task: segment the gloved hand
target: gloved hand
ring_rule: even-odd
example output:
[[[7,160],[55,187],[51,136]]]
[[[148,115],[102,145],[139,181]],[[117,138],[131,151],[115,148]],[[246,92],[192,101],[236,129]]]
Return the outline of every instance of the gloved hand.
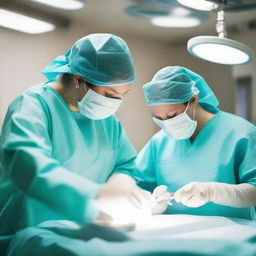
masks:
[[[124,174],[113,174],[109,179],[100,189],[96,198],[96,203],[101,211],[106,213],[116,219],[125,218],[132,219],[139,215],[140,212],[148,208],[148,214],[151,214],[149,206],[151,195],[151,193],[147,191],[141,189],[137,186],[135,181],[129,176]]]
[[[107,182],[103,185],[102,186],[98,193],[97,198],[99,200],[107,198],[118,197],[123,196],[127,198],[136,208],[140,208],[141,204],[142,204],[150,198],[151,193],[145,190],[139,188],[136,184],[135,180],[133,179],[129,176],[125,174],[119,173],[121,174],[115,174],[110,177]]]
[[[172,193],[167,192],[167,187],[163,185],[160,185],[155,188],[152,194],[152,214],[157,215],[155,214],[160,214],[166,211],[167,208],[170,203],[170,199],[172,199]]]
[[[240,184],[236,185],[224,183],[212,182],[192,182],[182,187],[182,188],[175,192],[174,197],[176,201],[181,203],[189,207],[199,207],[211,201],[211,202],[227,206],[236,207],[250,207],[256,205],[256,189],[253,185],[244,183],[245,184]]]

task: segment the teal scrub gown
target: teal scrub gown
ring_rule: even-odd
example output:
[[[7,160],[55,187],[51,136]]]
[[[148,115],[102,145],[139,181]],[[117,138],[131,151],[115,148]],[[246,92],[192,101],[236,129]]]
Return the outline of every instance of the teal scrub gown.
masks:
[[[45,221],[58,220],[69,220],[79,223],[86,223],[96,218],[98,211],[92,200],[98,192],[100,184],[104,183],[111,174],[122,173],[129,175],[135,168],[136,151],[128,139],[118,119],[114,116],[101,120],[91,120],[79,113],[71,111],[57,91],[47,84],[40,84],[29,89],[11,103],[5,118],[0,139],[1,172],[0,183],[0,255],[4,255],[10,241],[17,231],[27,227],[34,226]]]
[[[247,121],[237,116],[225,112],[219,111],[214,117],[207,122],[193,142],[189,139],[181,140],[176,140],[166,135],[162,130],[155,134],[138,155],[137,160],[138,173],[136,175],[140,186],[151,191],[158,185],[167,185],[169,192],[174,192],[190,182],[220,182],[232,184],[249,183],[256,186],[256,127]],[[189,208],[172,200],[173,205],[168,207],[167,213],[174,214],[185,214],[204,215],[223,216],[250,219],[255,219],[255,208],[236,208],[219,205],[210,202],[198,208]]]

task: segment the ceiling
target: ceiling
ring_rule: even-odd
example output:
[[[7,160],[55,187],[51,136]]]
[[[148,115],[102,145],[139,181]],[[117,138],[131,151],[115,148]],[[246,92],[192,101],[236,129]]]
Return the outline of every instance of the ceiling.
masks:
[[[72,11],[66,11],[49,7],[31,2],[28,0],[13,0],[3,1],[0,2],[8,2],[9,5],[21,11],[26,6],[32,13],[34,9],[36,13],[40,13],[49,17],[63,18],[72,22],[84,24],[85,27],[89,27],[97,32],[116,32],[129,34],[152,39],[175,43],[196,35],[215,35],[216,13],[207,13],[209,16],[200,26],[192,28],[163,28],[154,26],[150,23],[150,19],[136,18],[125,13],[124,9],[142,2],[142,0],[86,0],[84,9]],[[240,12],[230,12],[225,15],[227,26],[240,26],[247,23],[249,21],[256,19],[256,9]],[[228,36],[232,38],[232,32]],[[172,1],[176,4],[176,0]]]

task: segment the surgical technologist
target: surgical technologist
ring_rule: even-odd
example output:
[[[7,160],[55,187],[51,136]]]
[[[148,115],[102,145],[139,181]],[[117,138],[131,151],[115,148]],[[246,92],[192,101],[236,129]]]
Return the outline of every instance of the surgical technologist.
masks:
[[[175,191],[173,205],[168,207],[168,213],[180,214],[213,215],[251,219],[255,219],[256,193],[256,127],[251,123],[235,115],[221,111],[218,107],[219,103],[216,97],[206,82],[204,78],[188,69],[180,66],[170,66],[162,69],[156,73],[152,80],[143,86],[145,97],[154,121],[161,129],[147,144],[138,155],[137,162],[139,172],[138,177],[142,186],[150,190],[159,185],[166,185],[171,193]],[[161,211],[165,211],[167,204],[163,204]]]
[[[136,156],[135,150],[129,141],[119,121],[114,115],[131,85],[135,80],[135,69],[130,51],[124,40],[119,37],[109,34],[92,34],[78,40],[64,56],[59,56],[47,66],[43,73],[47,77],[48,82],[34,86],[15,99],[10,105],[4,121],[1,137],[1,158],[2,168],[0,188],[0,251],[5,252],[16,231],[50,220],[69,220],[79,223],[85,223],[95,219],[99,214],[92,198],[102,199],[117,195],[121,195],[132,202],[140,203],[144,195],[129,175],[135,167],[134,161]],[[27,243],[22,238],[22,244]]]

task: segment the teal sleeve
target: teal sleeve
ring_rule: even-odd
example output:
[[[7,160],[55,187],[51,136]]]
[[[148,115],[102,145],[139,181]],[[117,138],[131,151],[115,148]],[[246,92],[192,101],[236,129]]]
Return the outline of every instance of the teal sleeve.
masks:
[[[46,108],[37,96],[30,96],[25,94],[16,99],[9,107],[4,123],[0,141],[1,149],[0,154],[4,172],[9,178],[16,188],[28,196],[39,201],[60,214],[63,218],[75,221],[80,223],[94,219],[99,214],[95,207],[92,199],[96,194],[99,188],[99,185],[62,167],[60,163],[52,157],[53,151],[50,138],[49,115]]]
[[[132,177],[134,172],[136,168],[135,161],[137,153],[135,149],[128,138],[123,127],[122,126],[119,120],[117,120],[117,122],[118,128],[116,129],[118,138],[118,143],[117,154],[116,163],[114,167],[114,169],[111,175],[118,173],[122,173],[128,175]]]
[[[253,185],[256,186],[256,132],[256,128],[253,133],[250,133],[247,139],[242,139],[244,140],[240,141],[239,148],[240,155],[237,154],[237,158],[242,158],[239,166],[238,173],[240,183],[248,183]]]
[[[140,152],[137,157],[136,162],[136,173],[134,176],[139,186],[147,190],[152,192],[156,186],[155,162],[155,150],[154,141],[151,139],[144,147]]]

